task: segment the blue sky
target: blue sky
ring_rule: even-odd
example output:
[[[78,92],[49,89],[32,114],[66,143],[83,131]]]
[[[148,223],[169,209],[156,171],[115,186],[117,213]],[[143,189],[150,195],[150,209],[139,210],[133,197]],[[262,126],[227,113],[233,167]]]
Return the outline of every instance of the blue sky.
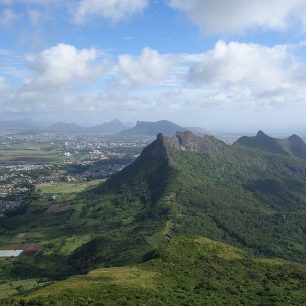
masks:
[[[304,118],[306,107],[304,83],[306,72],[305,60],[306,0],[248,0],[215,1],[203,0],[68,0],[64,2],[59,0],[0,0],[0,114],[0,118],[32,118],[38,120],[62,120],[89,123],[97,123],[117,117],[125,121],[168,119],[188,126],[197,125],[208,129],[222,131],[253,131],[265,129],[274,133],[301,132],[306,133]]]

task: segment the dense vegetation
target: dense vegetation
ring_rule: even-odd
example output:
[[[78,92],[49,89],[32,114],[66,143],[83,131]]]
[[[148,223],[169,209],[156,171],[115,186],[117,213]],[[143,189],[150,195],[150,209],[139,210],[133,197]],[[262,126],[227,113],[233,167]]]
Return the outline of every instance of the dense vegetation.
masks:
[[[22,300],[5,300],[6,305],[41,305],[65,306],[70,305],[80,306],[85,305],[238,305],[302,305],[306,298],[306,267],[275,259],[261,259],[255,258],[238,249],[200,237],[187,238],[181,237],[175,239],[155,252],[154,259],[143,264],[118,268],[92,270],[87,276],[79,276],[48,286],[28,295]]]
[[[256,155],[258,166],[250,164],[248,160],[245,164],[238,164],[233,161],[225,161],[202,155],[195,155],[191,160],[188,152],[175,152],[175,158],[179,165],[181,177],[175,183],[173,190],[175,197],[174,201],[176,229],[177,234],[200,234],[210,238],[223,241],[247,248],[254,253],[280,257],[292,260],[306,262],[306,210],[306,188],[305,179],[285,168],[287,163],[291,162],[292,167],[300,167],[294,162],[275,155],[272,162],[271,157]]]
[[[186,134],[173,138],[164,138],[161,134],[142,154],[135,162],[100,186],[67,190],[62,186],[62,192],[56,200],[50,200],[46,194],[33,195],[32,202],[24,214],[1,220],[0,229],[2,233],[0,245],[16,243],[38,243],[43,250],[35,257],[0,260],[0,288],[6,288],[0,297],[22,294],[51,282],[60,280],[76,274],[87,273],[92,270],[117,266],[126,267],[109,270],[98,270],[87,276],[72,278],[33,293],[37,305],[64,305],[65,299],[72,305],[101,305],[95,301],[104,299],[106,306],[119,301],[123,305],[140,305],[147,301],[160,305],[175,303],[180,299],[187,305],[209,303],[213,305],[227,301],[233,304],[250,303],[254,304],[289,303],[299,304],[304,298],[305,283],[305,268],[281,261],[258,259],[262,257],[276,257],[304,264],[306,259],[306,161],[287,151],[272,152],[271,145],[265,146],[267,138],[261,135],[265,141],[255,148],[245,143],[228,146],[212,137],[200,138]],[[107,282],[108,278],[99,274],[114,272],[111,277],[116,279],[122,271],[137,282],[141,281],[142,275],[132,269],[141,269],[150,278],[148,287],[140,285],[135,288],[119,281]],[[198,235],[239,247],[242,251],[201,238],[197,240],[177,237],[188,237]],[[210,251],[216,245],[230,252],[223,258]],[[300,146],[295,143],[294,152],[303,152]],[[69,286],[79,289],[70,295]],[[130,265],[147,261],[136,268]],[[91,280],[90,275],[98,275],[98,279]],[[31,284],[19,284],[31,279]],[[273,145],[281,142],[272,139]],[[55,296],[46,298],[53,291]],[[252,283],[246,280],[252,276]]]

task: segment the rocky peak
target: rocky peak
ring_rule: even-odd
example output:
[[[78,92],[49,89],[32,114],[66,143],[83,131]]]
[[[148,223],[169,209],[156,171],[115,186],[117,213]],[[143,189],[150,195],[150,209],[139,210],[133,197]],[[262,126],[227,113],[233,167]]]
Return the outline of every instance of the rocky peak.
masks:
[[[266,137],[267,135],[261,130],[258,131],[256,136],[259,137]]]
[[[157,136],[157,140],[159,141],[163,141],[164,139],[164,135],[161,133],[160,132]]]
[[[160,132],[157,136],[157,139],[144,149],[140,157],[141,158],[147,158],[155,160],[169,160],[169,157],[165,143],[165,136],[161,133]]]
[[[223,156],[228,155],[231,151],[230,147],[221,141],[212,136],[206,136],[202,137],[194,135],[191,131],[185,131],[181,132],[177,132],[175,137],[165,137],[166,146],[169,146],[177,150],[187,151],[197,153],[203,154],[207,154],[211,156]]]

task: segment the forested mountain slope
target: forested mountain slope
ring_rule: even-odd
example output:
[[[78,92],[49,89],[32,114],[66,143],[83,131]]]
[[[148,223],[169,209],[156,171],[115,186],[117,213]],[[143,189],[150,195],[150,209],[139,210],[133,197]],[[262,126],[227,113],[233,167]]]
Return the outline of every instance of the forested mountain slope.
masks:
[[[166,223],[171,224],[169,231],[172,235],[197,234],[236,245],[247,249],[253,253],[284,258],[301,262],[306,262],[306,164],[304,160],[276,153],[245,149],[239,146],[229,146],[211,136],[198,137],[189,132],[180,132],[174,137],[165,137],[160,134],[155,142],[145,149],[137,161],[113,177],[94,192],[97,197],[110,196],[113,206],[133,215],[134,225],[138,223],[139,229],[133,235],[138,235],[141,227],[143,236],[156,235]],[[84,245],[82,253],[89,253]]]
[[[276,139],[269,136],[265,134],[261,131],[259,131],[256,136],[252,137],[242,137],[237,140],[234,144],[234,146],[241,146],[268,152],[286,155],[303,159],[306,159],[306,144],[299,136],[294,134],[286,139]]]
[[[96,188],[63,198],[59,204],[67,207],[64,213],[53,215],[46,213],[49,204],[34,197],[28,209],[23,215],[13,216],[2,221],[0,229],[8,238],[27,232],[25,243],[36,242],[45,247],[36,257],[12,259],[0,263],[0,280],[3,284],[8,280],[13,281],[31,278],[53,281],[66,278],[72,275],[89,272],[94,269],[131,265],[155,258],[160,248],[166,247],[180,237],[201,236],[238,247],[248,254],[273,258],[277,257],[302,264],[306,263],[306,161],[288,153],[272,152],[270,143],[260,149],[241,145],[230,146],[211,136],[199,137],[189,132],[179,132],[173,137],[166,137],[160,134],[152,144],[146,148],[135,162]],[[231,265],[233,277],[238,271]],[[304,274],[299,276],[304,283],[305,278]],[[206,282],[205,277],[201,275],[201,281]],[[201,258],[205,260],[205,254]]]

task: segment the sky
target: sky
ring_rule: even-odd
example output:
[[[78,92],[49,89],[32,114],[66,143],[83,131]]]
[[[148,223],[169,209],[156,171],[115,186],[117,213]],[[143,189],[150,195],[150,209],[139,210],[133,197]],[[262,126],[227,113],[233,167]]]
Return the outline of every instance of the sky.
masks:
[[[0,120],[23,118],[44,121],[65,121],[91,125],[117,118],[123,121],[154,120],[168,119],[184,126],[197,126],[218,132],[254,132],[259,129],[275,133],[306,133],[305,115],[306,111],[306,0],[144,0],[0,0]]]

